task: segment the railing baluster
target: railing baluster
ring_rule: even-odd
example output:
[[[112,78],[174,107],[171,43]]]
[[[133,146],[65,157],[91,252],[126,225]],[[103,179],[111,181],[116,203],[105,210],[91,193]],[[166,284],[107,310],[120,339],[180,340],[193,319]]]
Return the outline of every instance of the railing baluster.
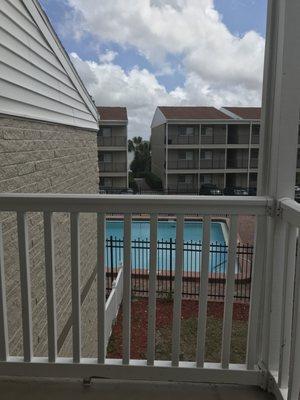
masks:
[[[21,294],[22,308],[22,318],[23,340],[23,344],[24,362],[30,362],[32,358],[32,320],[31,297],[31,291],[30,270],[29,266],[28,245],[28,234],[26,214],[23,212],[17,212],[18,237],[19,253],[20,275]]]
[[[180,341],[181,319],[181,311],[182,289],[183,260],[183,244],[184,222],[184,215],[177,215],[176,232],[176,255],[175,272],[174,295],[173,317],[172,330],[172,366],[179,366]]]
[[[150,264],[149,279],[148,318],[148,325],[147,348],[147,365],[153,365],[155,357],[155,332],[156,310],[156,279],[157,257],[157,215],[150,215]]]
[[[280,357],[278,377],[278,386],[285,389],[288,385],[288,379],[290,356],[292,321],[293,310],[294,288],[296,252],[297,228],[288,224],[285,246],[284,276],[283,294],[282,292],[283,300],[282,327],[280,345]]]
[[[0,224],[0,361],[6,361],[9,353],[8,344],[8,333],[7,316],[6,293],[5,283],[4,262],[4,254],[3,235],[2,224]]]
[[[123,364],[127,366],[130,362],[130,352],[131,330],[131,214],[125,214],[124,219],[124,254],[123,258],[124,262],[123,290],[123,327],[122,325],[123,333]]]
[[[294,301],[291,337],[290,360],[289,378],[288,385],[288,400],[294,400],[299,399],[300,387],[300,378],[299,380],[300,372],[300,242],[298,236],[297,253],[296,270],[295,274],[294,297]]]
[[[106,356],[106,342],[108,338],[105,337],[106,333],[105,307],[106,303],[106,276],[105,257],[106,235],[106,221],[105,214],[101,213],[102,214],[97,214],[97,306],[98,336],[98,362],[104,365]]]
[[[249,323],[247,343],[247,358],[246,356],[247,369],[253,369],[258,357],[258,333],[260,332],[259,325],[260,320],[259,316],[262,297],[262,291],[263,283],[262,283],[265,260],[264,254],[266,246],[265,245],[267,220],[265,216],[257,216],[256,221],[255,249],[254,262],[252,274],[251,286]]]
[[[48,356],[49,362],[55,362],[57,355],[57,331],[56,306],[55,283],[54,251],[53,226],[53,216],[52,212],[44,212],[44,234],[45,256],[45,265],[46,287],[47,309],[47,319],[48,341]]]
[[[229,242],[228,253],[228,258],[226,280],[226,291],[225,296],[224,317],[223,322],[222,341],[221,364],[224,369],[229,368],[231,342],[232,322],[233,302],[234,298],[235,276],[236,259],[237,243],[237,215],[231,215],[230,224]]]
[[[79,212],[73,212],[70,214],[71,222],[71,275],[72,297],[72,315],[73,343],[73,363],[80,363],[81,351],[81,326],[80,285],[80,243],[79,220]]]
[[[199,304],[198,317],[197,340],[197,347],[196,360],[197,366],[202,368],[204,364],[205,350],[206,326],[207,303],[208,285],[209,266],[210,250],[210,217],[206,215],[203,219],[203,238],[202,243],[201,262],[200,281]]]

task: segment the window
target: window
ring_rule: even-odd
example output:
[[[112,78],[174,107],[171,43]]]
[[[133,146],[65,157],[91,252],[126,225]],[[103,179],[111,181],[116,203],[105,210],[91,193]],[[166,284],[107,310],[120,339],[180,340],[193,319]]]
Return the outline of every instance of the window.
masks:
[[[104,127],[101,129],[101,133],[103,137],[111,137],[112,135],[112,128],[110,127]]]
[[[204,183],[212,183],[212,176],[208,174],[202,174],[200,177],[201,182]]]
[[[208,160],[212,160],[212,151],[208,150],[208,152],[206,149],[205,151],[201,151],[201,159]]]
[[[190,136],[195,134],[195,128],[192,126],[181,126],[177,129],[179,129],[179,135]]]
[[[179,159],[182,160],[193,160],[193,151],[183,151],[179,152]]]
[[[112,182],[112,178],[106,177],[101,177],[100,180],[100,186],[108,187],[112,187],[113,186]]]
[[[193,152],[191,151],[186,151],[186,154],[185,159],[188,160],[192,161],[193,159]]]
[[[205,136],[210,136],[210,138],[213,134],[213,127],[211,126],[207,126],[203,127],[202,131],[202,135]]]
[[[100,161],[105,162],[107,163],[112,162],[112,154],[110,153],[100,153]]]
[[[179,175],[178,178],[178,183],[192,184],[193,182],[193,176],[191,175]]]

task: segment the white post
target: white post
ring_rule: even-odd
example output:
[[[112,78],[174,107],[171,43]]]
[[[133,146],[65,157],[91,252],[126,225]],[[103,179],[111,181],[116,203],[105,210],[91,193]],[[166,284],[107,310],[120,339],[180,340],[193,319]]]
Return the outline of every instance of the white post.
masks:
[[[165,180],[165,189],[167,192],[169,188],[168,185],[168,123],[166,123],[165,138],[166,143],[165,144],[165,175],[166,173]]]
[[[283,197],[293,198],[296,174],[296,167],[298,132],[300,96],[300,59],[298,50],[300,41],[300,26],[299,22],[300,8],[300,0],[285,0],[279,1],[269,0],[268,27],[265,62],[261,132],[261,145],[259,161],[258,194],[270,196],[277,200]],[[283,278],[285,235],[286,231],[284,224],[280,218],[275,218],[274,235],[270,243],[269,253],[273,279],[271,278],[268,289],[271,297],[270,306],[266,313],[264,320],[266,330],[269,334],[269,340],[264,340],[269,349],[263,349],[263,354],[269,354],[268,359],[261,360],[272,370],[278,370],[282,308],[282,298],[278,295],[282,292]]]

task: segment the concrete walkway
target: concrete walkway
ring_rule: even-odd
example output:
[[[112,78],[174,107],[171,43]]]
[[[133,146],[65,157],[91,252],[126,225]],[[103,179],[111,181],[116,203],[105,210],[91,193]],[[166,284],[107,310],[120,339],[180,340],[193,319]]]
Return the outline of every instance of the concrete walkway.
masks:
[[[81,381],[50,379],[52,380],[34,380],[16,379],[14,380],[1,378],[0,381],[0,388],[1,398],[7,400],[71,400],[149,400],[212,400],[270,400],[274,397],[257,388],[245,386],[218,385],[183,383],[167,383],[136,381],[138,382],[131,382],[108,380],[96,380],[88,387],[84,387]]]

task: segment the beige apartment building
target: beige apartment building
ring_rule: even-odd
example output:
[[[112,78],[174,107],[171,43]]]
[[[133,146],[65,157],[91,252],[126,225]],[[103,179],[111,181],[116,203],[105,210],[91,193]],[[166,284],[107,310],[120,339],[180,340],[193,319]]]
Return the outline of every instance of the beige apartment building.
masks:
[[[164,189],[169,192],[190,193],[198,193],[202,184],[209,183],[215,184],[220,189],[231,187],[256,188],[257,180],[260,120],[260,108],[225,107],[220,110],[213,107],[158,107],[155,112],[151,127],[152,171],[162,179]]]
[[[100,117],[100,125],[98,135],[98,161],[100,178],[99,183],[99,189],[108,193],[117,193],[128,188],[128,168],[127,145],[127,123],[128,125],[127,111],[126,107],[97,107]]]

